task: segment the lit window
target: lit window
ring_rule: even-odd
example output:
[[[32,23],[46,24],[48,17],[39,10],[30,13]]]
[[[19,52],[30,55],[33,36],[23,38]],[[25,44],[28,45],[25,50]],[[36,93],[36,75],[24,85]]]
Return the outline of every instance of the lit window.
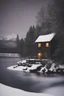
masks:
[[[38,43],[38,47],[40,48],[42,46],[41,43]]]
[[[38,59],[41,59],[42,55],[43,54],[39,52],[38,55]]]
[[[49,43],[46,43],[46,47],[49,47]]]

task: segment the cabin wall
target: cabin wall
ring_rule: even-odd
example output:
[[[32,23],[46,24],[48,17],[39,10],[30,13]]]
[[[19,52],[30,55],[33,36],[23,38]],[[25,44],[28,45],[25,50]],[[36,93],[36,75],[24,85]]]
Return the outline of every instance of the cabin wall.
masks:
[[[47,43],[49,43],[49,47],[46,47],[46,43],[46,42],[41,43],[40,41],[41,45],[42,45],[39,49],[38,46],[38,42],[37,45],[37,59],[38,57],[38,53],[41,53],[42,55],[40,59],[45,59],[43,58],[47,59],[50,58],[50,43],[48,41]]]

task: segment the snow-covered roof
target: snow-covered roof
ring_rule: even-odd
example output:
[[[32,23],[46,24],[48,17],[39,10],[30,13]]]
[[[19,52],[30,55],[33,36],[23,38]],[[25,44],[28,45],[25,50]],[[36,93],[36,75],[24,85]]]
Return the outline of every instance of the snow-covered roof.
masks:
[[[52,34],[42,35],[41,35],[37,38],[35,42],[37,43],[38,42],[50,42],[52,40],[55,35],[55,33],[50,33]]]

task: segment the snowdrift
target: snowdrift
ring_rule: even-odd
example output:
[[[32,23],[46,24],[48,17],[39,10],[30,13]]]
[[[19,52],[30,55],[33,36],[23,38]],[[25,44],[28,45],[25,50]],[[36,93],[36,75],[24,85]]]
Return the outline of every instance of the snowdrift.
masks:
[[[51,96],[53,95],[42,93],[36,93],[28,92],[18,89],[14,88],[1,84],[0,85],[0,96]]]

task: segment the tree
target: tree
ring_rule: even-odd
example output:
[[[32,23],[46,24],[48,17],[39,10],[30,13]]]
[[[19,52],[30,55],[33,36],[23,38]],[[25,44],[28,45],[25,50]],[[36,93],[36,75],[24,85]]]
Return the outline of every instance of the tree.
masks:
[[[19,35],[17,33],[16,42],[18,45],[19,43]]]
[[[41,26],[41,25],[44,21],[44,7],[42,7],[38,13],[37,18],[36,16],[37,21],[37,25]]]
[[[20,55],[23,56],[24,56],[24,41],[22,37],[19,43],[19,47]]]
[[[49,22],[50,26],[50,28],[51,32],[55,32],[56,34],[58,31],[58,20],[57,16],[58,18],[57,9],[54,2],[52,4],[48,4],[48,17],[47,18]]]
[[[58,23],[57,20],[57,12],[56,7],[54,2],[51,2],[52,0],[47,4],[46,11],[44,7],[43,6],[38,14],[38,19],[37,17],[38,24],[41,28],[41,34],[47,34],[48,33],[57,32],[57,27]],[[55,0],[53,0],[53,1],[54,1]]]
[[[58,39],[58,46],[56,50],[55,54],[54,54],[58,61],[60,61],[64,63],[64,43],[63,45],[64,41],[64,0],[60,0],[56,1],[58,0],[53,0],[55,5],[54,8],[55,6],[54,11],[53,13],[56,13],[54,14],[52,14],[52,11],[51,13],[49,12],[51,16],[53,15],[53,19],[52,18],[50,19],[54,21],[50,21],[53,22],[53,30],[55,30],[57,34],[56,38]],[[55,19],[55,17],[56,17],[56,18]]]
[[[56,8],[57,8],[55,4],[54,0],[50,0],[52,1],[48,3],[46,8],[46,12],[43,6],[38,14],[38,19],[37,17],[38,23],[37,25],[39,26],[40,30],[39,28],[40,32],[39,35],[44,34],[46,34],[54,32],[57,34],[58,32],[58,13]],[[56,49],[54,50],[57,50],[58,46],[58,42],[57,37],[59,36],[56,36],[55,39],[57,41],[57,45],[56,43],[53,45],[56,45]],[[38,35],[38,30],[37,33]],[[52,54],[53,55],[55,52]],[[37,28],[38,28],[38,27],[37,27]]]
[[[21,51],[20,50],[19,45],[20,40],[19,39],[19,35],[17,34],[16,40],[17,48],[17,52]]]
[[[33,46],[35,39],[35,27],[33,26],[34,27],[30,26],[29,31],[28,31],[25,39],[25,43],[26,55],[31,56],[32,56],[34,52],[33,47]]]
[[[36,27],[35,36],[35,40],[40,34],[41,36],[41,28],[38,24]]]

